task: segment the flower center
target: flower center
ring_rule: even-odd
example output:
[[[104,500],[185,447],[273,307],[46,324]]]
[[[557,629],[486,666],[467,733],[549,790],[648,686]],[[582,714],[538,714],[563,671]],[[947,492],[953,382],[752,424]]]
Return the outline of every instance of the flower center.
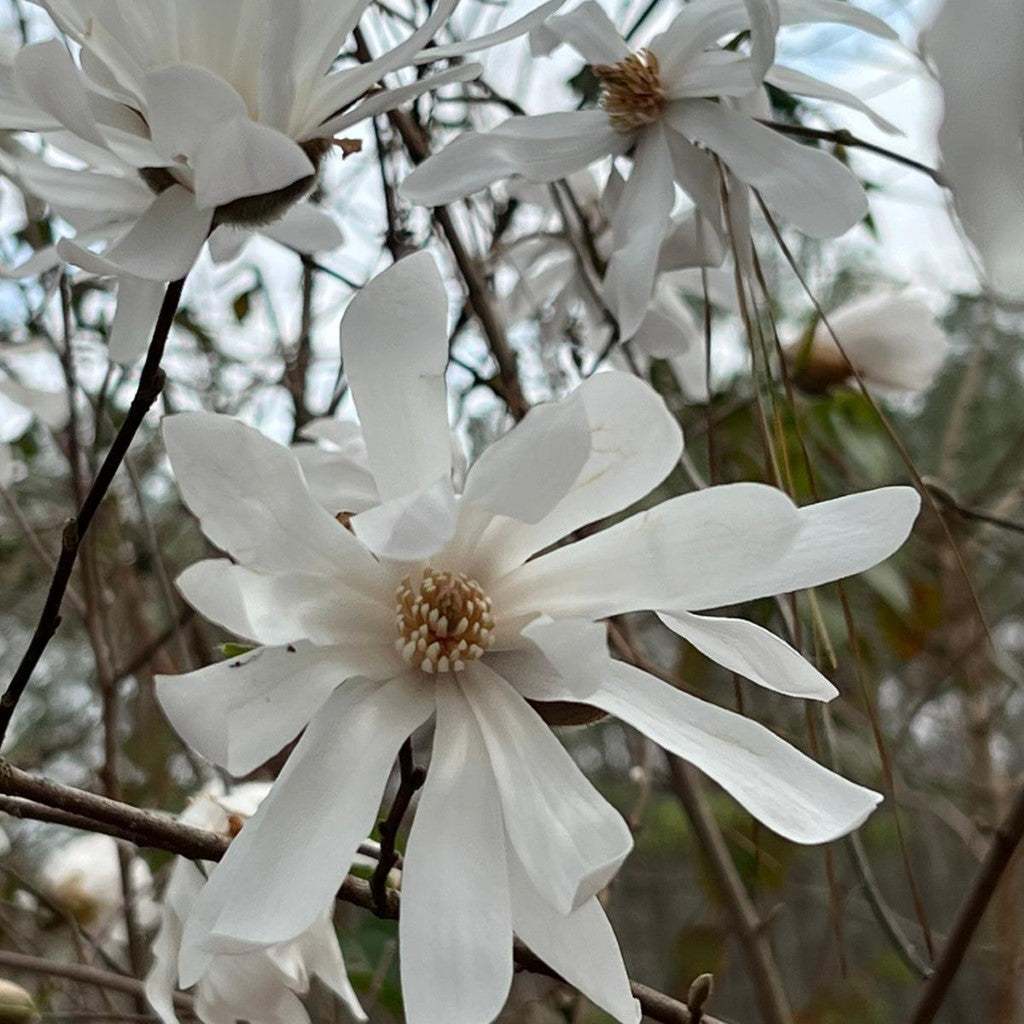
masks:
[[[396,591],[396,622],[399,634],[394,644],[409,664],[429,674],[462,671],[468,663],[481,657],[494,643],[492,603],[477,582],[463,574],[426,568],[417,588],[411,575],[406,577]]]
[[[643,49],[614,64],[594,65],[591,70],[601,85],[601,103],[614,129],[625,134],[632,133],[656,121],[660,115],[667,97],[660,81],[658,57],[649,50]]]

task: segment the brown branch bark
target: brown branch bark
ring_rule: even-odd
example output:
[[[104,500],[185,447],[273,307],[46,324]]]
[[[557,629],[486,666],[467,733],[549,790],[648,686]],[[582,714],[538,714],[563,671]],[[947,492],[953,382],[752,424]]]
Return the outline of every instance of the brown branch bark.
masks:
[[[693,828],[696,839],[718,891],[725,903],[733,923],[733,928],[745,953],[761,1018],[767,1024],[792,1024],[792,1013],[761,919],[747,893],[730,855],[721,830],[706,804],[699,779],[694,769],[679,758],[667,755],[673,791],[683,806]]]
[[[0,811],[15,807],[18,816],[35,817],[114,835],[140,846],[159,849],[195,860],[219,861],[224,854],[229,841],[219,835],[181,823],[164,814],[140,809],[23,771],[0,759],[0,793],[9,799],[0,801]],[[383,902],[378,902],[367,880],[350,875],[344,879],[336,898],[370,911],[380,918],[397,919],[400,911],[400,895],[393,890],[387,890]],[[693,1016],[686,1004],[647,986],[631,981],[631,989],[646,1016],[663,1024],[692,1024]],[[559,979],[560,975],[516,939],[513,952],[516,964],[522,969]],[[705,1024],[724,1024],[715,1018],[702,1013],[698,1018]],[[33,813],[42,804],[42,814]]]
[[[82,542],[141,424],[163,387],[164,377],[160,364],[184,285],[183,279],[168,285],[136,391],[124,420],[76,516],[69,517],[63,530],[61,551],[41,614],[29,646],[0,701],[0,747],[5,738],[11,719],[38,663],[61,623],[61,609]]]
[[[917,1005],[910,1019],[910,1024],[929,1024],[936,1016],[961,965],[967,950],[1002,877],[1024,836],[1024,786],[1020,787],[1012,806],[996,831],[987,855],[968,895],[959,912],[936,964],[934,972],[925,985]]]

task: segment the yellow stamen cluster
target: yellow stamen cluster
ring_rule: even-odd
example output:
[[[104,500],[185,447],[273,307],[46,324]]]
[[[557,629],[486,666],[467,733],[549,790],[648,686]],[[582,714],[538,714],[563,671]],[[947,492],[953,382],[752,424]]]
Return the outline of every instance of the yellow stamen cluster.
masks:
[[[429,674],[462,671],[468,663],[481,657],[493,644],[495,624],[490,600],[476,581],[461,573],[434,570],[427,568],[416,587],[411,576],[406,577],[396,591],[396,624],[398,628],[397,649],[409,664]]]
[[[649,50],[643,49],[614,64],[593,65],[592,70],[601,85],[601,104],[614,128],[621,133],[630,134],[656,121],[660,116],[666,100],[666,94],[660,82],[660,68],[657,56]]]

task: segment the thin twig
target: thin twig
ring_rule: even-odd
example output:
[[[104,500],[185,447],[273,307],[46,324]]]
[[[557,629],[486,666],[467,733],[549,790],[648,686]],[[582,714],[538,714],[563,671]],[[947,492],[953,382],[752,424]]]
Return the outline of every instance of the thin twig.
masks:
[[[399,752],[400,784],[389,812],[379,823],[378,828],[380,836],[380,855],[370,883],[376,908],[384,908],[387,902],[387,879],[398,858],[396,843],[401,823],[416,791],[421,788],[426,778],[426,773],[423,768],[414,765],[411,739],[406,739]]]
[[[61,608],[82,541],[147,413],[162,390],[165,378],[160,364],[184,285],[183,278],[168,286],[135,394],[123,422],[77,515],[68,519],[63,530],[61,551],[44,606],[29,646],[0,701],[0,747],[5,738],[11,719],[38,663],[61,623]]]
[[[792,1012],[761,919],[747,893],[730,855],[720,828],[706,805],[695,770],[679,758],[667,754],[673,791],[683,806],[693,828],[696,839],[720,895],[725,903],[733,923],[733,928],[745,953],[761,1018],[767,1024],[791,1024]]]
[[[1011,859],[1024,837],[1024,786],[1022,786],[1011,808],[997,829],[986,857],[968,895],[959,912],[936,964],[934,972],[927,982],[910,1020],[910,1024],[930,1024],[939,1010],[984,914],[996,891],[999,882]]]
[[[52,813],[54,809],[66,812],[79,820],[93,818],[91,829],[127,839],[139,846],[159,849],[195,860],[219,861],[226,851],[229,841],[222,836],[181,823],[166,815],[140,809],[24,772],[0,758],[0,794],[24,798],[20,802],[25,817],[30,817],[33,803],[49,805],[43,810]],[[687,1005],[647,986],[630,981],[631,990],[646,1016],[663,1024],[689,1024],[692,1018]],[[337,898],[370,911],[380,918],[397,919],[400,911],[400,894],[388,889],[383,905],[379,904],[366,879],[347,875],[338,891]],[[516,939],[513,950],[516,964],[521,968],[555,978],[561,977]],[[373,844],[361,844],[360,851],[371,855],[379,853]],[[704,1024],[724,1024],[717,1019],[703,1015]],[[81,974],[81,980],[90,981],[89,977]],[[36,964],[45,962],[30,958]]]
[[[856,148],[871,152],[926,175],[942,188],[949,188],[949,184],[939,171],[921,162],[855,136],[846,129],[823,130],[800,125],[777,122],[767,119],[758,119],[762,124],[782,134],[829,142],[849,148]]]

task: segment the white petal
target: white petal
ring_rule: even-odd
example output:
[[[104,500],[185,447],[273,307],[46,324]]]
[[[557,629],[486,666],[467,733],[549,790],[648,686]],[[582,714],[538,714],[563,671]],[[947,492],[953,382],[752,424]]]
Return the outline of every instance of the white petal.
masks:
[[[750,24],[752,68],[752,82],[756,84],[760,83],[769,67],[774,63],[776,37],[780,23],[779,0],[744,0]]]
[[[307,929],[328,906],[349,867],[358,845],[371,830],[399,745],[432,714],[434,704],[432,688],[423,686],[418,676],[403,677],[382,684],[353,680],[335,690],[312,720],[267,797],[233,842],[202,892],[187,925],[180,963],[180,983],[190,986],[202,971],[204,943],[232,953],[292,939]]]
[[[207,413],[182,413],[163,419],[163,438],[184,501],[196,516],[209,539],[244,565],[270,572],[304,572],[338,575],[351,587],[359,587],[377,579],[376,563],[359,542],[314,501],[305,485],[298,463],[289,451],[231,417]]]
[[[662,622],[712,660],[764,687],[794,697],[827,701],[838,695],[837,689],[799,653],[774,634],[753,623],[741,619],[709,617],[677,612],[674,616],[658,615]]]
[[[431,256],[424,251],[399,261],[360,289],[347,308],[340,327],[343,364],[362,427],[370,465],[384,501],[426,488],[451,472],[451,451],[444,375],[448,357],[447,338],[448,302],[442,279]]]
[[[800,520],[795,506],[783,492],[760,484],[739,483],[718,486],[673,498],[602,531],[534,559],[505,577],[499,586],[492,584],[491,593],[498,621],[546,613],[555,618],[570,616],[597,618],[632,610],[711,607],[726,603],[718,597],[740,589],[740,581],[776,563],[797,534]]]
[[[719,156],[736,177],[759,190],[767,204],[805,233],[815,237],[834,237],[843,233],[862,219],[868,210],[866,195],[855,175],[831,155],[784,137],[742,114],[704,100],[674,102],[665,109],[666,122],[686,138],[704,145]]]
[[[166,716],[182,738],[207,759],[226,768],[232,775],[243,776],[253,771],[294,739],[341,684],[356,676],[378,679],[394,674],[394,663],[380,647],[315,648],[305,644],[292,647],[264,648],[178,676],[157,676],[156,693]]]
[[[530,666],[537,670],[538,676],[536,682],[524,676],[525,662],[513,666],[513,676],[505,675],[501,665],[491,663],[496,654],[489,655],[487,664],[514,686],[521,695],[529,699],[544,700],[561,699],[553,694],[562,687],[552,685],[550,674],[552,669],[582,678],[588,675],[593,679],[593,689],[597,688],[608,656],[607,626],[603,623],[571,618],[554,620],[543,614],[521,629],[521,635],[531,641],[547,664]],[[531,654],[525,651],[509,652],[509,655]]]
[[[52,392],[27,387],[11,379],[0,378],[0,392],[12,401],[33,413],[42,422],[55,431],[63,429],[67,424],[70,417],[70,410],[67,392]]]
[[[1024,12],[1016,2],[986,3],[983,14],[976,4],[947,0],[925,38],[926,47],[936,66],[945,106],[938,139],[944,173],[952,186],[957,211],[967,233],[981,255],[991,288],[1002,297],[1016,302],[1024,301],[1024,249],[1019,242],[1024,234],[1024,158],[1020,115],[1024,93]]]
[[[202,209],[211,209],[244,197],[273,193],[307,177],[312,178],[316,171],[309,158],[293,140],[272,128],[253,121],[246,115],[218,123],[200,144],[193,161],[195,172],[195,203]]]
[[[641,351],[654,358],[668,359],[683,355],[694,349],[701,349],[704,345],[702,332],[689,308],[678,296],[671,287],[663,287],[660,280],[658,289],[633,339],[634,345]]]
[[[373,93],[350,109],[330,119],[318,128],[318,133],[324,136],[341,132],[363,120],[391,110],[429,91],[436,90],[443,86],[475,79],[481,74],[482,66],[475,63],[463,63],[432,74],[427,73],[410,84],[390,89],[383,89]],[[436,54],[435,48],[424,52]]]
[[[619,946],[608,920],[597,898],[592,898],[568,915],[558,914],[539,895],[512,853],[508,859],[513,911],[513,926],[517,935],[534,953],[597,1006],[623,1024],[639,1024],[641,1013],[638,1002],[633,998]]]
[[[661,244],[672,225],[671,214],[675,199],[673,160],[663,130],[658,126],[653,126],[640,136],[634,156],[634,164],[613,216],[613,248],[603,285],[604,294],[618,321],[622,337],[632,337],[643,318],[653,292]]]
[[[470,710],[453,680],[439,680],[437,688],[437,723],[432,757],[406,850],[402,881],[402,911],[399,922],[401,981],[408,1024],[477,1024],[495,1019],[505,1001],[512,979],[512,926],[505,852],[505,836],[496,786],[482,738]]]
[[[208,251],[213,261],[218,264],[228,263],[239,257],[246,246],[253,236],[253,230],[228,224],[221,224],[212,231],[208,243]]]
[[[515,690],[483,663],[475,663],[458,678],[482,734],[501,799],[502,813],[508,838],[537,891],[557,912],[567,915],[601,891],[614,876],[633,846],[632,835],[620,814],[595,789],[545,723]]]
[[[333,923],[333,914],[330,910],[310,929],[296,940],[295,956],[299,959],[302,970],[307,976],[314,975],[330,988],[343,1002],[348,1013],[357,1021],[366,1021],[367,1017],[349,980]]]
[[[694,56],[688,63],[684,71],[673,76],[668,94],[671,99],[702,97],[742,96],[751,92],[755,86],[754,65],[750,57],[724,50],[709,50]]]
[[[816,586],[844,578],[866,570],[886,559],[901,546],[909,534],[920,508],[920,495],[910,487],[888,487],[853,494],[803,507],[798,511],[799,523],[792,542],[775,550],[773,556],[751,557],[742,569],[710,586],[696,600],[661,606],[659,610],[670,612],[718,607]]]
[[[926,304],[912,294],[872,294],[846,304],[827,315],[828,322],[855,368],[868,380],[886,387],[909,390],[923,390],[931,384],[942,365],[949,350],[949,339]],[[842,359],[832,333],[822,321],[814,331],[813,352],[834,353],[835,358]]]
[[[564,4],[566,0],[548,0],[523,16],[497,30],[485,34],[481,36],[459,42],[426,49],[415,58],[414,64],[427,64],[439,59],[463,56],[496,46],[520,37],[542,23],[552,15]]]
[[[853,831],[865,820],[881,799],[880,795],[851,782],[826,769],[755,722],[691,696],[637,669],[614,661],[601,689],[585,700],[631,724],[667,750],[688,761],[716,781],[764,825],[793,842],[808,844],[827,842]]]
[[[109,338],[109,356],[112,361],[124,364],[132,362],[144,354],[150,343],[166,291],[166,285],[162,282],[124,275],[118,278],[117,304]]]
[[[590,456],[591,436],[586,407],[578,389],[561,401],[534,406],[520,423],[485,451],[468,471],[463,498],[498,515],[504,515],[528,524],[536,524],[565,497]]]
[[[339,247],[344,240],[341,230],[332,217],[309,202],[302,202],[291,207],[281,218],[261,227],[260,232],[280,244],[305,254],[326,253]]]
[[[417,167],[401,184],[399,191],[406,200],[417,205],[439,206],[470,195],[501,179],[518,175],[532,182],[548,182],[564,177],[607,155],[625,151],[632,142],[631,138],[615,131],[602,110],[587,110],[510,118],[489,132],[467,132]]]
[[[584,404],[591,433],[591,453],[568,494],[534,527],[510,519],[496,522],[485,536],[480,553],[491,561],[490,573],[499,574],[522,564],[528,557],[583,526],[618,512],[645,496],[669,474],[683,450],[681,429],[659,395],[645,383],[630,374],[611,372],[596,374],[582,383],[575,392]]]
[[[87,81],[74,63],[66,48],[56,39],[21,48],[15,59],[15,80],[22,91],[43,111],[51,116],[70,131],[96,146],[107,148],[107,143],[99,129],[89,106]]]
[[[328,76],[316,90],[316,98],[311,104],[301,127],[294,135],[301,141],[329,135],[326,125],[340,111],[346,110],[391,71],[409,64],[428,43],[447,20],[459,0],[440,0],[431,7],[429,16],[416,30],[397,45],[391,47],[379,57],[367,63],[344,69]]]
[[[456,528],[456,501],[449,471],[428,487],[387,501],[354,516],[351,526],[357,537],[380,558],[396,561],[421,561],[437,553],[451,540]]]
[[[229,83],[209,69],[194,64],[180,63],[163,68],[147,70],[145,79],[146,118],[154,145],[164,157],[173,160],[181,156],[193,158],[207,134],[218,131],[221,122],[248,115],[244,100]]]
[[[630,48],[603,8],[592,0],[586,0],[570,12],[549,18],[544,26],[545,36],[572,46],[588,64],[613,64],[629,56]]]
[[[765,76],[765,82],[796,95],[837,103],[857,111],[865,115],[881,130],[890,134],[903,135],[900,129],[877,113],[873,109],[850,92],[789,68],[774,65]]]
[[[388,643],[393,630],[393,612],[389,605],[365,596],[347,586],[345,576],[339,573],[329,577],[319,574],[278,572],[264,573],[219,558],[195,563],[178,577],[177,584],[185,599],[203,615],[238,636],[264,644],[282,644],[307,640],[320,644],[355,643]]]
[[[291,448],[301,467],[313,498],[333,516],[341,512],[356,513],[380,504],[380,496],[375,482],[364,460],[357,460],[341,452],[327,450],[313,445],[297,444]]]
[[[175,184],[158,195],[126,234],[99,256],[66,239],[58,241],[58,251],[67,262],[99,275],[131,275],[153,281],[169,282],[184,277],[190,270],[207,237],[212,219],[212,211],[197,209],[192,193]]]

